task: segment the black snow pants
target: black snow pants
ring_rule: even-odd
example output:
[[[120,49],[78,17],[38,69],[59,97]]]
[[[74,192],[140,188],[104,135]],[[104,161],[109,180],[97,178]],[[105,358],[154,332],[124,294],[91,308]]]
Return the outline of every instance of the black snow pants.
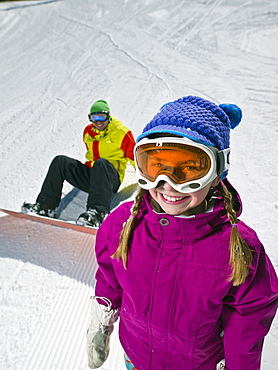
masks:
[[[36,201],[43,205],[47,205],[49,208],[54,209],[59,205],[61,198],[63,184],[65,180],[73,186],[87,193],[88,193],[87,204],[87,208],[97,208],[105,213],[109,213],[111,200],[114,193],[116,193],[120,185],[119,175],[113,165],[105,159],[98,159],[94,164],[92,168],[87,167],[86,165],[77,160],[63,155],[60,155],[55,157],[51,163],[47,174],[42,186],[41,191],[38,196]]]

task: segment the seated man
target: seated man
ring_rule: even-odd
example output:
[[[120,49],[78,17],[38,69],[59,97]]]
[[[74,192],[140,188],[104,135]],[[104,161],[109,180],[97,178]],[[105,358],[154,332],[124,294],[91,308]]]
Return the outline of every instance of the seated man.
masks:
[[[34,212],[40,215],[50,217],[55,217],[57,208],[60,202],[61,198],[63,183],[65,180],[75,187],[83,191],[88,193],[87,204],[87,211],[79,216],[77,222],[83,224],[95,227],[99,227],[110,210],[110,205],[113,194],[116,193],[124,177],[128,160],[134,167],[134,161],[133,150],[135,143],[134,138],[130,130],[123,125],[123,123],[110,115],[110,109],[107,102],[103,100],[98,100],[92,105],[89,115],[90,124],[84,129],[83,140],[87,149],[86,157],[87,161],[84,164],[77,160],[63,155],[56,156],[51,163],[47,174],[35,204],[28,203],[24,203],[21,208],[23,213],[29,213]]]

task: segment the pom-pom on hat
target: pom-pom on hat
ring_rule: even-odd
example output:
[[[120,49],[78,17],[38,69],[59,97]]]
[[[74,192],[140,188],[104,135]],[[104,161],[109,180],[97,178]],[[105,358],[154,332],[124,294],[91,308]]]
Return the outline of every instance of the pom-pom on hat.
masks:
[[[110,113],[110,109],[108,103],[104,100],[96,100],[98,101],[94,102],[90,109],[90,114],[95,113]]]
[[[242,112],[240,108],[233,104],[222,104],[218,106],[214,103],[199,97],[191,96],[186,96],[175,101],[164,105],[154,117],[146,126],[143,130],[142,134],[137,137],[137,142],[144,138],[156,133],[168,133],[186,137],[190,139],[209,146],[213,146],[221,150],[229,148],[230,144],[230,130],[236,127],[242,119]]]

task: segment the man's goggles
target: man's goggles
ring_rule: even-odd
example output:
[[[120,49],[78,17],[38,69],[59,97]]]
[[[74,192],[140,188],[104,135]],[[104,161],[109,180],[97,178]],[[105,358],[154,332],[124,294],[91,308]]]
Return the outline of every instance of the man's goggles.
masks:
[[[98,121],[103,122],[107,120],[108,118],[109,120],[109,114],[107,113],[90,113],[88,116],[90,121],[94,123]]]
[[[137,181],[141,187],[147,190],[157,187],[161,181],[166,181],[176,190],[184,193],[197,191],[204,187],[225,171],[228,167],[228,159],[230,148],[220,152],[217,148],[203,145],[187,138],[173,137],[160,137],[162,138],[150,139],[146,138],[137,143],[134,149],[136,168]]]

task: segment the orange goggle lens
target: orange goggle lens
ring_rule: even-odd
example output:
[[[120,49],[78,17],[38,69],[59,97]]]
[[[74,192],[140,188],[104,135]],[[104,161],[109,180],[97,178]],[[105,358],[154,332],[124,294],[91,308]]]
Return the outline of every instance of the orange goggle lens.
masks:
[[[137,147],[135,151],[135,157],[137,165],[141,175],[150,181],[154,181],[161,174],[168,176],[171,180],[177,184],[181,184],[190,181],[199,179],[205,176],[209,171],[211,167],[211,160],[208,154],[201,149],[197,147],[189,145],[176,143],[163,143],[160,147],[153,143],[146,143],[148,144],[143,144]]]

